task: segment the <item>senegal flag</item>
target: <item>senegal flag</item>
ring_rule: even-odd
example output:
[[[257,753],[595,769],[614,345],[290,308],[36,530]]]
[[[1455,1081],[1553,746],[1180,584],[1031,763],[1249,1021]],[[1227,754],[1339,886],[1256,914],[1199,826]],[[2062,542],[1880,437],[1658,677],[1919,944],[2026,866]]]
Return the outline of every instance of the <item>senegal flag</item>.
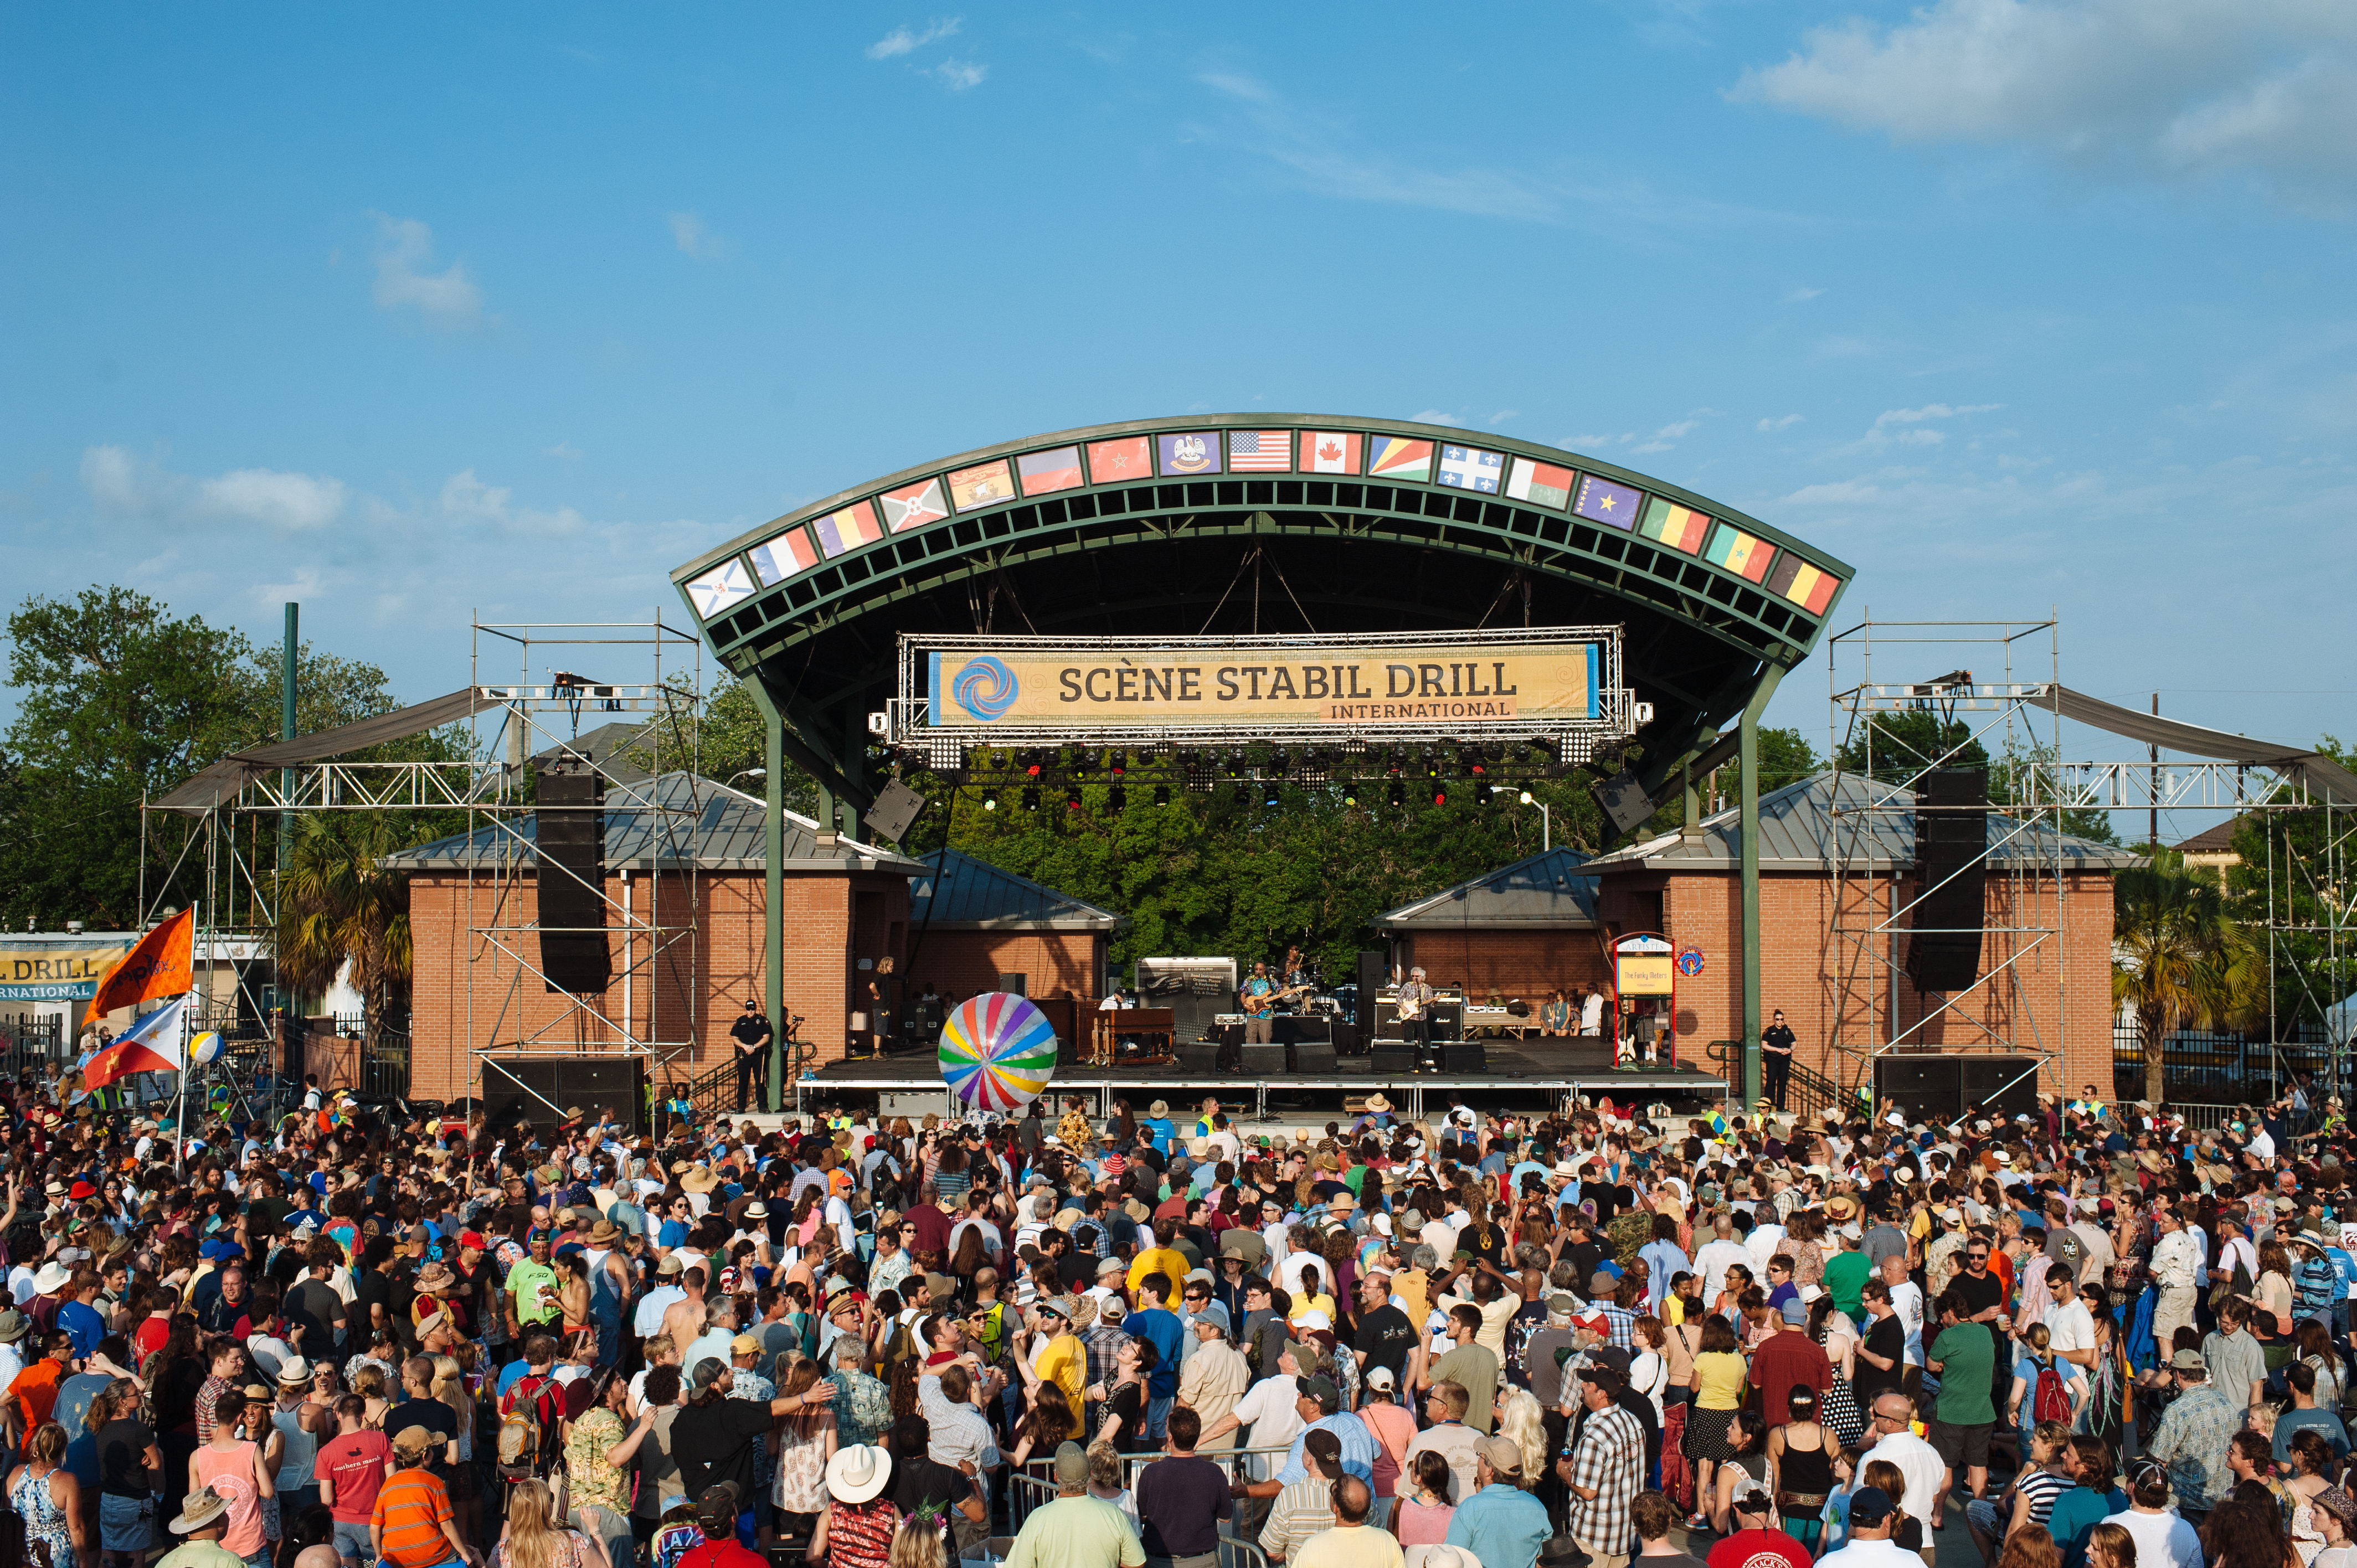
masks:
[[[1773,546],[1726,523],[1719,523],[1715,526],[1704,556],[1713,564],[1754,583],[1763,583],[1767,577],[1775,552]]]

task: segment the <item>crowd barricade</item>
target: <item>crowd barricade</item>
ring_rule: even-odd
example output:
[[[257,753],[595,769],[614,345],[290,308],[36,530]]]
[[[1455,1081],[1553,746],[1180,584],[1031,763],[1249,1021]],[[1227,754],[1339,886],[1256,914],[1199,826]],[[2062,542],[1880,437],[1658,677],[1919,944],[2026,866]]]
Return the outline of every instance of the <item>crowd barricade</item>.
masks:
[[[1018,1530],[1031,1509],[1054,1499],[1057,1494],[1052,1455],[1028,1460],[1020,1469],[1010,1472],[1008,1479],[1008,1509],[1011,1529]],[[1217,1450],[1199,1450],[1195,1456],[1221,1466],[1232,1479],[1243,1474],[1243,1461],[1250,1457],[1270,1461],[1264,1467],[1272,1477],[1292,1447],[1289,1444]],[[1167,1455],[1157,1452],[1123,1455],[1123,1485],[1134,1492],[1139,1469]],[[1252,1553],[1250,1563],[1240,1558],[1232,1564],[1226,1560],[1228,1541],[1222,1538],[1222,1568],[1249,1568],[1265,1562],[1254,1546],[1240,1539],[1232,1543]]]

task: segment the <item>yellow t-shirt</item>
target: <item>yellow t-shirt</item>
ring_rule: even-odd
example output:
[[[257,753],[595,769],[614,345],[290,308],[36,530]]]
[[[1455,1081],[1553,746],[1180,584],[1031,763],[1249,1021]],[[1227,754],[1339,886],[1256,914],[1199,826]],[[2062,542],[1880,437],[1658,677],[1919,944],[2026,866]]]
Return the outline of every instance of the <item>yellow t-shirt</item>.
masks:
[[[1288,1322],[1297,1326],[1308,1312],[1315,1311],[1325,1313],[1329,1326],[1339,1322],[1333,1296],[1321,1293],[1313,1295],[1297,1293],[1292,1297],[1292,1310],[1288,1316]]]
[[[1146,1276],[1158,1272],[1166,1276],[1168,1285],[1167,1305],[1175,1311],[1182,1302],[1184,1283],[1189,1267],[1184,1255],[1175,1250],[1156,1248],[1141,1251],[1131,1265],[1126,1277],[1126,1287],[1135,1293]]]
[[[1665,1326],[1674,1327],[1683,1325],[1685,1320],[1685,1299],[1673,1291],[1663,1299],[1662,1318]]]
[[[1086,1382],[1087,1361],[1085,1346],[1076,1335],[1068,1332],[1054,1337],[1041,1354],[1036,1367],[1043,1385],[1052,1385],[1061,1391],[1076,1420],[1082,1418],[1083,1395]]]
[[[1747,1365],[1742,1355],[1729,1352],[1711,1352],[1696,1356],[1695,1364],[1701,1383],[1696,1401],[1698,1408],[1723,1411],[1739,1409],[1746,1386]]]

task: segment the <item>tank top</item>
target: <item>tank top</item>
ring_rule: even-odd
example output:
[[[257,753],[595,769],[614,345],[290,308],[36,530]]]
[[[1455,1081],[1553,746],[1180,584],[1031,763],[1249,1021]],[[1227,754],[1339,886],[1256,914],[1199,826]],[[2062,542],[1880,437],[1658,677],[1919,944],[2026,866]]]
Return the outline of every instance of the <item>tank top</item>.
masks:
[[[254,1477],[256,1444],[242,1441],[224,1450],[207,1444],[197,1449],[192,1462],[200,1486],[229,1498],[228,1526],[221,1545],[240,1557],[250,1558],[261,1551],[266,1539],[258,1487]]]
[[[285,1444],[282,1464],[276,1478],[276,1487],[280,1493],[292,1492],[312,1483],[318,1439],[316,1434],[303,1428],[300,1421],[303,1406],[292,1410],[274,1409],[272,1422],[283,1435]]]
[[[603,1266],[611,1251],[589,1249],[585,1254],[591,1283],[591,1309],[593,1316],[602,1322],[619,1322],[621,1305],[620,1297],[614,1285],[611,1273]]]
[[[1781,1491],[1807,1496],[1824,1496],[1832,1493],[1835,1483],[1831,1461],[1822,1448],[1804,1450],[1787,1445],[1778,1470]]]

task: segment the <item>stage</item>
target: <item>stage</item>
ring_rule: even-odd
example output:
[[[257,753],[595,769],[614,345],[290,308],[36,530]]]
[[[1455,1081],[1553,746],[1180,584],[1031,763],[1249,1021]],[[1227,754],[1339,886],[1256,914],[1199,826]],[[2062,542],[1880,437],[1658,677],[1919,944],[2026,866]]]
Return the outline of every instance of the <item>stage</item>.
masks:
[[[1720,1101],[1727,1090],[1720,1074],[1684,1066],[1619,1071],[1610,1067],[1609,1045],[1596,1040],[1484,1040],[1488,1070],[1478,1075],[1433,1072],[1375,1075],[1369,1057],[1340,1058],[1333,1073],[1252,1077],[1232,1074],[1203,1075],[1175,1064],[1157,1067],[1060,1066],[1052,1093],[1093,1098],[1099,1115],[1110,1115],[1113,1100],[1126,1097],[1135,1111],[1159,1097],[1177,1109],[1214,1094],[1259,1121],[1270,1121],[1269,1099],[1316,1101],[1340,1112],[1342,1100],[1383,1091],[1408,1120],[1446,1112],[1452,1092],[1479,1111],[1508,1104],[1517,1110],[1566,1108],[1580,1098]],[[928,1049],[832,1063],[795,1083],[795,1110],[841,1090],[898,1096],[944,1092],[937,1055]]]

